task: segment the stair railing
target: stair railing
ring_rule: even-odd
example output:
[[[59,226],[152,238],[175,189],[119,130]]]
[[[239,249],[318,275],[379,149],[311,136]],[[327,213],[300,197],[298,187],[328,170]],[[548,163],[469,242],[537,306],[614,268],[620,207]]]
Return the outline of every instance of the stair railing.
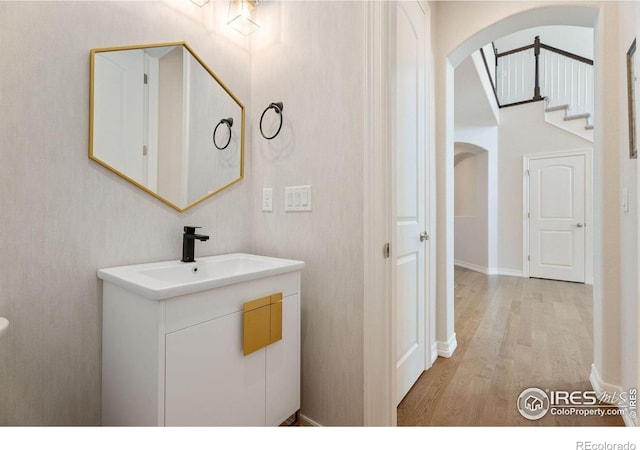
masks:
[[[499,108],[546,100],[554,106],[565,104],[570,105],[572,114],[593,112],[593,60],[541,43],[539,36],[536,36],[532,44],[500,53],[493,45],[495,65],[495,73],[491,73],[484,49],[480,50]]]

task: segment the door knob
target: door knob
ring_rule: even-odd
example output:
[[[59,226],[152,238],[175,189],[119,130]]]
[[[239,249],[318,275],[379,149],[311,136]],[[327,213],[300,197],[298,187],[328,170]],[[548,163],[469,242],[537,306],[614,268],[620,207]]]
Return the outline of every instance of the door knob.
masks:
[[[577,223],[576,226],[576,227],[581,228],[585,225],[581,223]]]
[[[420,242],[423,242],[430,239],[430,238],[427,232],[425,231],[420,234]]]

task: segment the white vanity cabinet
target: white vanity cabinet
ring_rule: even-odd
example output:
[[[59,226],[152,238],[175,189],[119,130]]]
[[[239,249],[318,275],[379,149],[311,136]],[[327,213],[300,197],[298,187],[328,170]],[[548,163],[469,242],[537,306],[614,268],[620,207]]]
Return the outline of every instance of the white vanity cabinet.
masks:
[[[148,298],[103,278],[103,344],[102,425],[165,426],[253,426],[278,425],[300,409],[300,274],[299,270],[282,273],[183,295],[161,299]],[[243,305],[249,301],[282,292],[282,339],[245,356],[243,352]]]

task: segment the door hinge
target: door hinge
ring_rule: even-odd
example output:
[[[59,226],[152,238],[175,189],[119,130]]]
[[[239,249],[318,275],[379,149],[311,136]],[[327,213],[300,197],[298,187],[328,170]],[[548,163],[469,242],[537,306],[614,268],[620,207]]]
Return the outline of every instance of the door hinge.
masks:
[[[527,213],[527,218],[530,218],[530,213]]]
[[[531,259],[530,254],[528,257],[528,261],[532,260]]]
[[[148,83],[148,74],[145,73],[143,76],[143,81],[146,86]]]
[[[383,255],[385,259],[390,258],[390,243],[385,243],[383,247]]]
[[[145,145],[143,145],[143,156],[147,156],[148,152],[148,147]]]
[[[530,176],[530,170],[528,169],[527,168],[525,172],[527,176]]]

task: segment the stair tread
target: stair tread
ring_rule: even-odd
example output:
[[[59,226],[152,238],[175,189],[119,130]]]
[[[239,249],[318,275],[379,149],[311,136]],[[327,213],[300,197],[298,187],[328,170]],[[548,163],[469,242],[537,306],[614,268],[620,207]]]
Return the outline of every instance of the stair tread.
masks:
[[[579,114],[569,115],[565,116],[563,120],[566,121],[580,119],[587,119],[591,117],[591,114],[589,113],[583,113]]]
[[[546,112],[550,112],[562,110],[566,110],[568,109],[570,105],[568,104],[560,104],[562,105],[548,106],[545,110]]]

